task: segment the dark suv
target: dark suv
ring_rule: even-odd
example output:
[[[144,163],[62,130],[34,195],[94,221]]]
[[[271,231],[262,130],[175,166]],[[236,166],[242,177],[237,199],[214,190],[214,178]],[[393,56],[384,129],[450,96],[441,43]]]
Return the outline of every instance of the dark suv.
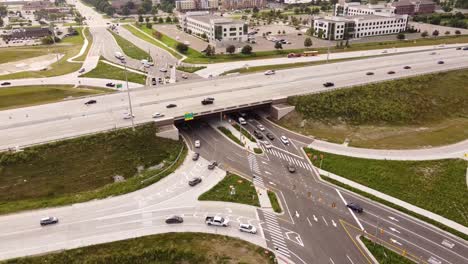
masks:
[[[259,139],[263,139],[263,135],[259,132],[256,130],[253,131],[253,132],[256,138]]]
[[[325,87],[330,87],[334,86],[334,83],[330,82],[327,82],[322,85]]]
[[[190,185],[188,186],[194,186],[202,182],[202,179],[198,177],[191,179],[188,184]]]
[[[212,170],[219,164],[215,161],[211,161],[209,165],[208,164],[208,169],[211,170]]]
[[[206,98],[201,101],[202,105],[204,105],[213,104],[214,102],[214,98]]]
[[[358,213],[362,213],[363,212],[363,208],[358,204],[351,202],[350,204],[349,202],[346,206],[352,210]]]

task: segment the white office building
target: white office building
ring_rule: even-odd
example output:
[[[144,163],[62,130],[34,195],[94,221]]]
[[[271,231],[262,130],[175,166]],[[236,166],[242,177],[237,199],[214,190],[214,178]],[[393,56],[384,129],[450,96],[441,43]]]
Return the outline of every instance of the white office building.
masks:
[[[348,2],[350,3],[335,4],[334,15],[337,16],[351,16],[374,15],[378,15],[389,16],[395,14],[395,7],[390,5],[382,4],[372,4],[362,5],[358,2]]]

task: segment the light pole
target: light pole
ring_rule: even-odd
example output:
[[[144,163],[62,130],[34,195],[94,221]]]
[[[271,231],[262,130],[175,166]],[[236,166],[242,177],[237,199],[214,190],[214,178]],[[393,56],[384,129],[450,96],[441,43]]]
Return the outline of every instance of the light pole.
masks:
[[[131,102],[130,91],[128,81],[127,72],[126,61],[124,60],[123,59],[122,64],[124,64],[125,72],[125,76],[127,91],[130,114],[130,118],[132,123],[132,130],[135,131],[134,119],[132,106]]]

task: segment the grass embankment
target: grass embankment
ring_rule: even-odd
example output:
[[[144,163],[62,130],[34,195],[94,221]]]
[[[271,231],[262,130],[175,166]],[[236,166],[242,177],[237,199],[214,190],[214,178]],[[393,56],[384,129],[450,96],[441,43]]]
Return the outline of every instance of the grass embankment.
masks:
[[[360,237],[361,240],[380,264],[414,264],[414,262],[391,250],[386,248],[380,244],[376,244],[370,240],[364,237]]]
[[[125,70],[108,64],[101,60],[98,62],[98,66],[89,72],[82,75],[79,77],[97,78],[119,80],[125,81]],[[146,75],[140,74],[134,72],[128,71],[127,73],[128,81],[133,83],[146,84]]]
[[[38,256],[27,257],[5,261],[5,263],[28,263],[32,264],[47,263],[67,263],[71,264],[86,263],[117,263],[122,264],[145,263],[202,263],[207,264],[230,263],[254,263],[275,264],[275,259],[274,254],[268,250],[245,241],[235,238],[220,235],[200,233],[168,233],[162,234],[147,236],[91,246]]]
[[[176,69],[180,71],[191,73],[193,73],[199,70],[207,68],[204,66],[195,67],[197,66],[190,67],[188,66],[177,66],[177,68]]]
[[[159,41],[156,40],[152,34],[152,30],[147,28],[144,26],[145,30],[144,31],[145,33],[149,34],[149,36],[140,31],[135,27],[131,25],[123,25],[124,28],[128,30],[134,35],[137,37],[163,49],[167,51],[173,56],[178,59],[182,59],[182,56],[176,52],[174,50],[170,49]],[[143,27],[139,29],[143,30]]]
[[[349,139],[350,145],[359,147],[393,149],[400,149],[444,145],[458,142],[468,138],[468,86],[464,84],[468,78],[468,69],[459,70],[402,79],[317,94],[293,97],[289,98],[289,103],[296,106],[296,111],[289,114],[282,119],[278,123],[283,126],[303,134],[312,135],[317,138],[333,142],[342,143],[345,139]]]
[[[113,91],[108,89],[88,87],[78,87],[76,88],[72,85],[46,85],[42,86],[23,86],[4,88],[0,89],[0,110],[42,104],[73,98],[90,95],[94,95],[108,93]]]
[[[245,204],[255,206],[260,206],[257,194],[253,183],[237,175],[230,173],[228,173],[222,181],[221,181],[211,189],[201,195],[198,199],[208,201],[218,201],[231,202]],[[235,194],[231,196],[231,186],[235,187]]]
[[[255,143],[256,143],[256,141],[255,137],[250,134],[246,129],[242,128],[241,128],[239,124],[235,123],[234,125],[233,123],[233,127],[237,130],[241,132],[246,138]]]
[[[281,213],[282,211],[282,209],[279,203],[276,193],[272,191],[268,190],[267,193],[271,203],[273,211],[277,213]]]
[[[60,60],[49,65],[45,71],[27,71],[14,73],[0,76],[0,80],[30,78],[39,78],[57,76],[66,74],[77,71],[81,68],[82,64],[78,63],[67,62],[68,59],[78,54],[80,51],[84,42],[82,29],[77,29],[81,34],[64,38],[61,42],[54,45],[42,45],[34,47],[19,47],[3,49],[0,49],[2,56],[5,54],[9,57],[19,56],[21,59],[25,59],[35,54],[38,56],[53,53],[65,54]],[[23,57],[25,52],[29,56]]]
[[[145,51],[136,46],[132,43],[119,35],[110,30],[108,30],[113,36],[117,43],[120,47],[125,55],[129,57],[137,60],[141,60],[146,59],[146,60],[150,59],[150,58],[149,54]]]
[[[240,140],[240,139],[234,136],[230,130],[222,126],[219,126],[218,129],[225,135],[233,141],[239,145],[243,147],[244,145]]]
[[[85,61],[86,58],[92,45],[93,41],[93,37],[88,27],[87,27],[83,29],[83,33],[86,38],[88,41],[88,45],[84,53],[80,56],[74,59],[74,61]]]
[[[357,158],[338,155],[312,150],[306,147],[305,151],[314,155],[324,154],[324,158],[322,164],[322,169],[338,175],[409,203],[440,215],[466,226],[468,226],[468,214],[465,209],[468,208],[468,193],[466,189],[466,161],[459,159],[451,159],[427,161],[410,161],[376,160]],[[320,160],[310,160],[317,166],[320,164]]]
[[[16,153],[0,152],[0,190],[0,214],[24,210],[64,205],[109,197],[134,191],[153,183],[169,174],[182,163],[187,151],[182,142],[156,137],[156,128],[151,123],[137,127],[135,133],[130,129],[125,129],[67,140],[28,148],[21,152]],[[113,176],[122,175],[126,181],[114,183]],[[148,167],[164,163],[162,168],[153,170]],[[171,166],[181,152],[178,162]],[[142,183],[146,179],[151,179]]]

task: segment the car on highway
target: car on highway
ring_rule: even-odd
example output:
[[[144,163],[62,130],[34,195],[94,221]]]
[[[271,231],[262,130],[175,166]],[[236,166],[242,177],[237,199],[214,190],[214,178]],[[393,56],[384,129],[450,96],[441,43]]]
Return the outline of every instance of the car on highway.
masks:
[[[184,79],[188,79],[188,75],[184,74],[183,74],[180,76]]]
[[[156,112],[152,114],[152,118],[159,118],[164,117],[164,114],[158,113],[160,112]]]
[[[374,75],[374,73],[372,72],[367,72],[366,75]]]
[[[263,139],[263,135],[259,132],[256,130],[253,131],[253,132],[256,138],[259,139]]]
[[[200,140],[195,140],[194,144],[195,148],[200,148],[201,147],[201,143]]]
[[[272,144],[268,141],[264,141],[263,143],[265,148],[267,149],[271,149],[272,148]]]
[[[169,217],[165,220],[166,224],[176,224],[183,223],[183,218],[179,216],[174,215],[174,216]]]
[[[192,157],[193,162],[194,161],[197,161],[199,159],[200,155],[199,153],[195,152]]]
[[[162,72],[167,72],[168,70],[167,69],[163,67],[164,68],[160,68],[159,71]]]
[[[151,82],[153,86],[157,84],[157,81],[155,77],[152,77]]]
[[[1,86],[5,86],[10,85],[12,84],[9,82],[3,82],[2,81]]]
[[[334,83],[330,82],[327,82],[322,85],[325,87],[330,87],[334,86]]]
[[[256,227],[250,224],[240,224],[239,229],[242,232],[250,233],[252,234],[256,234],[257,230]]]
[[[135,117],[136,116],[129,114],[131,113],[124,113],[123,119],[131,119]]]
[[[439,61],[436,63],[440,64],[444,64],[444,61]]]
[[[98,102],[96,100],[92,99],[93,100],[89,100],[83,104],[87,105],[95,104]]]
[[[353,202],[349,203],[346,206],[352,210],[356,212],[361,213],[363,212],[363,208],[358,204]]]
[[[438,53],[434,52],[431,52],[430,55],[436,55]]]
[[[275,70],[268,70],[263,74],[266,75],[274,75],[275,74]]]
[[[239,117],[238,120],[241,125],[246,125],[247,124],[246,120],[242,117]]]
[[[208,169],[211,170],[212,170],[218,165],[217,161],[210,161],[209,166],[208,164]]]
[[[395,74],[395,71],[388,71],[387,74]]]
[[[461,47],[457,47],[456,50],[461,50],[463,48]]]
[[[214,102],[214,98],[206,98],[202,100],[201,103],[203,105],[213,104]]]
[[[411,69],[411,67],[409,66],[404,66],[404,69]]]
[[[294,173],[296,170],[295,166],[293,164],[289,163],[287,164],[287,168],[290,173]]]
[[[283,144],[288,145],[289,143],[289,139],[285,136],[281,136],[280,138]]]
[[[178,106],[175,104],[169,104],[165,107],[168,108],[174,108]]]
[[[468,50],[468,47],[463,47],[462,50]]]
[[[194,178],[193,178],[188,182],[189,186],[193,186],[192,187],[202,182],[202,179],[200,177],[196,177]]]
[[[257,124],[257,128],[261,131],[265,131],[265,127],[263,125],[259,124],[258,126]]]
[[[160,77],[157,78],[158,83],[164,84],[163,83],[163,79]]]
[[[79,73],[81,73],[85,72],[85,68],[81,68],[79,71]]]
[[[59,221],[57,217],[53,217],[49,216],[50,217],[45,217],[40,219],[40,225],[42,226],[54,224],[58,223]]]
[[[274,140],[275,139],[274,135],[268,132],[267,134],[266,132],[266,137],[271,140]]]
[[[107,83],[106,86],[107,87],[115,87],[116,85],[114,83],[110,82],[111,83]]]

